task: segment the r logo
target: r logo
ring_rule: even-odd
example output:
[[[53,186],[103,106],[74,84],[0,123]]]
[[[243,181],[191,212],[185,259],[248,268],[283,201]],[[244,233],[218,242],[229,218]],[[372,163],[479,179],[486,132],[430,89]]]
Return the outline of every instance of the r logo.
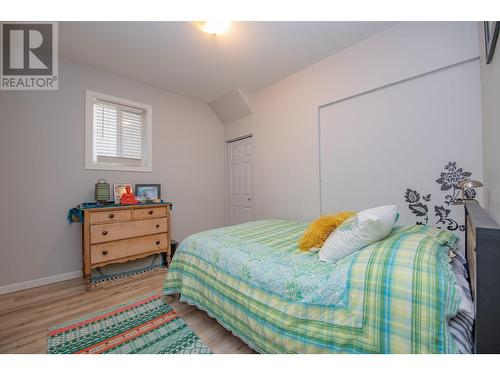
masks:
[[[0,75],[0,89],[7,90],[53,90],[58,88],[57,33],[57,23],[53,22],[25,23],[13,22],[2,22],[0,26],[1,57],[0,62],[1,66]]]
[[[52,24],[3,24],[3,38],[2,42],[3,50],[3,75],[52,75]]]

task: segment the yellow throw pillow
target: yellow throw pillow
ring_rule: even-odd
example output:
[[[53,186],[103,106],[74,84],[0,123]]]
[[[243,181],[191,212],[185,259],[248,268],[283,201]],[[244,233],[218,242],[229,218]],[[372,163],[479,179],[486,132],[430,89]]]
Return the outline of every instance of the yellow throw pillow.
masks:
[[[347,212],[340,212],[336,214],[322,216],[311,223],[299,241],[299,247],[301,251],[308,251],[312,248],[320,248],[332,232],[347,219],[355,214],[355,212],[345,211]]]

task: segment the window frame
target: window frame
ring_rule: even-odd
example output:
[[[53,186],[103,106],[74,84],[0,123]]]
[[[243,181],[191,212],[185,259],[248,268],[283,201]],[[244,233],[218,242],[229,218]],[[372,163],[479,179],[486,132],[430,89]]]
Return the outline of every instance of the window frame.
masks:
[[[86,114],[85,119],[85,169],[96,170],[124,171],[137,172],[152,172],[152,106],[150,105],[129,100],[89,90],[86,90],[85,110]],[[141,165],[131,165],[118,162],[109,162],[94,160],[94,116],[93,109],[95,100],[105,101],[118,106],[131,107],[135,109],[144,111],[143,136],[142,142],[143,162]]]

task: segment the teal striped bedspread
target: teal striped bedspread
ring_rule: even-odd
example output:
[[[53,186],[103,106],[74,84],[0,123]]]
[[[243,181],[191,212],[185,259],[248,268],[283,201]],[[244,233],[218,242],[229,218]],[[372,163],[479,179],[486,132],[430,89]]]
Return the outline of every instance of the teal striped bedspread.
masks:
[[[456,314],[460,300],[455,278],[448,263],[448,250],[455,245],[456,237],[448,232],[422,225],[396,227],[387,238],[337,262],[319,262],[317,253],[299,251],[297,243],[308,224],[282,220],[265,220],[201,232],[193,235],[181,242],[167,273],[162,294],[181,293],[181,299],[204,310],[257,351],[263,353],[456,353],[457,349],[448,327],[447,320]]]

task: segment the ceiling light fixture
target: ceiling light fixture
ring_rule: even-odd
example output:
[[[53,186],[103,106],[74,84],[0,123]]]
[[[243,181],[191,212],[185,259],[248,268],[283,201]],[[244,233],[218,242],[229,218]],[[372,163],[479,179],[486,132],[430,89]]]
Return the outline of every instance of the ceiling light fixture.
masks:
[[[214,21],[196,21],[195,23],[198,28],[202,31],[208,34],[213,35],[218,35],[228,31],[231,25],[231,21],[222,21],[220,20],[216,21],[212,20]]]

